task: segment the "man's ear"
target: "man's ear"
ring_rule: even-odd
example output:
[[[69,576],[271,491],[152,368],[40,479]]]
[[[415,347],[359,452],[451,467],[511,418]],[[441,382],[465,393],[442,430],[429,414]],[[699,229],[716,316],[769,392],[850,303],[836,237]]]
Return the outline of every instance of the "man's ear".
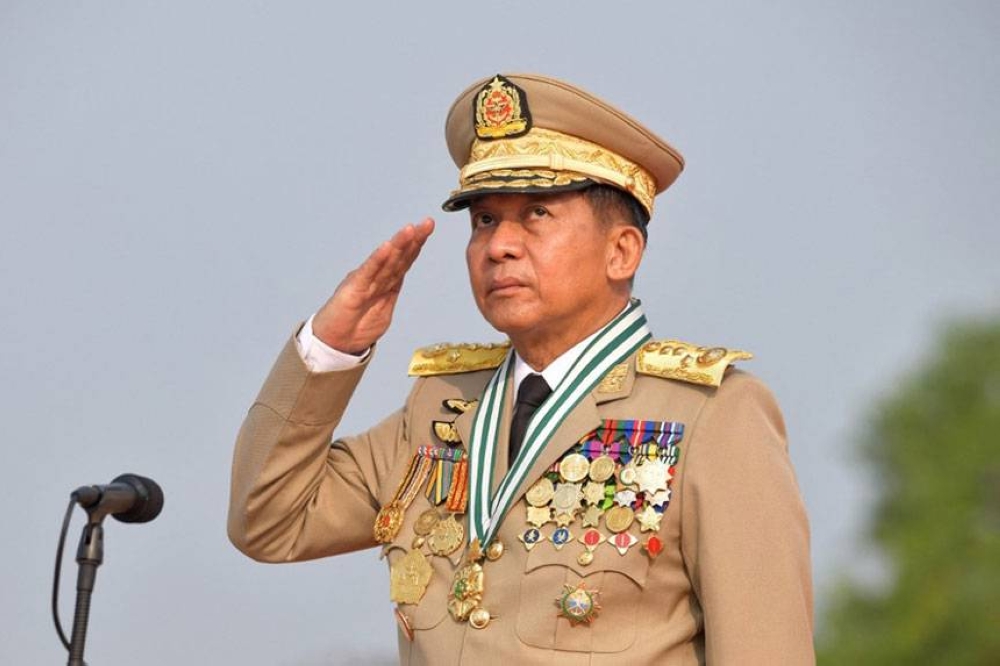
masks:
[[[609,232],[607,271],[608,279],[614,282],[631,280],[637,271],[640,264],[645,244],[641,231],[632,225],[618,224],[613,226]]]

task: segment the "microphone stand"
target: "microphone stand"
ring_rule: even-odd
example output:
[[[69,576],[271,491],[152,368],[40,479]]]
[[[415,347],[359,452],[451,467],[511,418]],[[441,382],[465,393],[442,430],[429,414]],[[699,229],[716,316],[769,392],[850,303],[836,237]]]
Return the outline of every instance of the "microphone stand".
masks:
[[[77,592],[69,655],[68,666],[87,666],[83,659],[92,593],[95,585],[97,569],[103,562],[103,527],[101,523],[106,514],[98,511],[88,511],[88,522],[84,525],[76,557],[78,565]]]

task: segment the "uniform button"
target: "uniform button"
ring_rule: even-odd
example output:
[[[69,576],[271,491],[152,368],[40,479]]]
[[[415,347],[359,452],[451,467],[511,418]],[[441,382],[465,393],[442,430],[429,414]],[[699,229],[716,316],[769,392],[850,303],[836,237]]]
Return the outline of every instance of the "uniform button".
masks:
[[[490,561],[496,561],[504,554],[504,546],[502,542],[498,541],[492,541],[487,549],[486,556]]]
[[[490,612],[483,608],[476,608],[471,614],[469,618],[469,622],[472,627],[478,629],[484,629],[489,624],[491,617]]]

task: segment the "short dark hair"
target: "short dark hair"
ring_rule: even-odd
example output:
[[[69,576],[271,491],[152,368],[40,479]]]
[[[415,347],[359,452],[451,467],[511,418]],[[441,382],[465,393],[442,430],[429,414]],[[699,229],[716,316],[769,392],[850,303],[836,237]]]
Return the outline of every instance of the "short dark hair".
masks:
[[[618,221],[638,228],[642,234],[644,243],[647,239],[647,227],[650,218],[644,207],[632,196],[622,190],[612,186],[603,184],[593,184],[584,189],[583,192],[598,219],[605,223],[613,223]]]

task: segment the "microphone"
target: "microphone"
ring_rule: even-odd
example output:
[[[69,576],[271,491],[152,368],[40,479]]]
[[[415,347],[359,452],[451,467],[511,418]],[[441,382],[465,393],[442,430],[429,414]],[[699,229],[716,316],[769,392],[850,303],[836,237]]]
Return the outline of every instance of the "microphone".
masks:
[[[115,478],[111,484],[82,486],[73,492],[72,496],[81,507],[87,510],[93,520],[100,520],[109,514],[121,522],[132,523],[142,523],[151,521],[159,515],[162,509],[164,500],[162,489],[155,481],[135,474],[122,474]]]

